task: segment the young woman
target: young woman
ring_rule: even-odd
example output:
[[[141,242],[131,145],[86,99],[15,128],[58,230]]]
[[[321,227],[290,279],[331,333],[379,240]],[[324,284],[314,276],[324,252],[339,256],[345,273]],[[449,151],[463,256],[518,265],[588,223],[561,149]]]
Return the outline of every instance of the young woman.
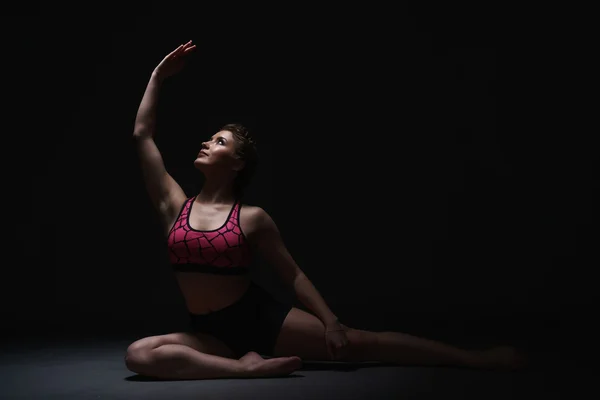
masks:
[[[511,347],[500,347],[482,351],[464,350],[441,343],[396,332],[374,332],[347,327],[339,321],[285,247],[275,223],[263,208],[241,204],[243,190],[258,163],[255,144],[245,127],[239,124],[227,124],[203,143],[193,165],[204,174],[205,181],[200,192],[189,198],[166,170],[160,153],[153,139],[158,95],[163,81],[183,68],[186,56],[196,49],[191,41],[178,47],[164,58],[152,72],[135,121],[134,136],[148,193],[162,221],[171,262],[190,315],[190,331],[143,338],[129,345],[125,359],[128,369],[140,374],[163,379],[204,379],[228,377],[248,377],[288,375],[301,367],[303,360],[377,361],[416,365],[451,365],[480,368],[515,367],[519,361],[517,353]],[[283,284],[293,287],[297,297],[312,313],[281,303],[249,278],[248,269],[254,252],[259,252],[280,274]]]

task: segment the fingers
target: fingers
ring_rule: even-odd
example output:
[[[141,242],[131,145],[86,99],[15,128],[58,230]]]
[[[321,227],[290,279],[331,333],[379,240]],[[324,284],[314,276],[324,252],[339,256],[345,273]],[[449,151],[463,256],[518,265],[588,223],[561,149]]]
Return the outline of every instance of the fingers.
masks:
[[[192,40],[191,40],[184,44],[182,48],[182,52],[185,54],[189,53],[191,51],[196,48],[196,45],[192,44]]]
[[[337,345],[332,345],[328,347],[329,355],[330,359],[333,360],[340,360],[344,359],[347,353],[347,349],[346,344],[335,344]]]
[[[169,54],[169,58],[170,57],[176,58],[181,55],[188,54],[188,53],[196,48],[196,47],[197,46],[192,44],[192,40],[191,40],[186,43],[179,46],[172,52]]]
[[[341,349],[336,346],[332,346],[329,348],[329,352],[330,360],[335,361],[340,359],[341,358],[340,355],[342,349]]]
[[[334,360],[339,360],[341,358],[341,354],[342,350],[340,346],[336,346],[333,350],[333,354]]]
[[[182,45],[179,46],[174,50],[170,53],[169,53],[167,57],[171,57],[177,55],[177,54],[181,49],[184,46]]]
[[[191,51],[197,47],[194,45],[193,45],[189,47],[184,49],[184,54],[186,54],[190,52]]]
[[[186,43],[180,45],[170,53],[169,52],[169,56],[176,55],[187,50],[195,48],[196,46],[191,44],[192,42],[192,40],[191,40]]]
[[[187,43],[183,44],[180,46],[181,50],[179,51],[184,51],[192,47],[194,47],[196,46],[192,44],[192,40],[189,40]]]

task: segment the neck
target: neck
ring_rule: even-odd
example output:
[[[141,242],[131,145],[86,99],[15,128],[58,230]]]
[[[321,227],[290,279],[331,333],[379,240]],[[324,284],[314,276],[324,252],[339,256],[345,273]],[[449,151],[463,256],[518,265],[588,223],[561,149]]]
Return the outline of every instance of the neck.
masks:
[[[225,185],[222,180],[206,179],[199,194],[197,196],[196,200],[205,204],[229,204],[235,201],[235,196],[234,192],[233,179],[227,183]]]

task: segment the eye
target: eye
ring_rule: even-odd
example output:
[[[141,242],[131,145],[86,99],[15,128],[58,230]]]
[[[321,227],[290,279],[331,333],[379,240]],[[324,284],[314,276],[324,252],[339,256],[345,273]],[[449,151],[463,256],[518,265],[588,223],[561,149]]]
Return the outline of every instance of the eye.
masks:
[[[218,143],[219,143],[224,145],[225,143],[224,139],[220,138],[218,139]]]

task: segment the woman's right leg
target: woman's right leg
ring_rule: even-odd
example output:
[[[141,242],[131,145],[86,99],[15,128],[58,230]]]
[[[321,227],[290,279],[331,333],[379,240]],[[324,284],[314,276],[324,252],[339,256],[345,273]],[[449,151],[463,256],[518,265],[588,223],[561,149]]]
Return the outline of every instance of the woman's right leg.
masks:
[[[160,379],[205,379],[228,378],[260,377],[288,375],[302,366],[299,357],[281,357],[260,361],[258,354],[248,354],[240,359],[236,358],[232,350],[216,337],[203,333],[196,333],[182,332],[163,335],[146,337],[133,343],[128,347],[125,362],[128,369],[135,373]]]

